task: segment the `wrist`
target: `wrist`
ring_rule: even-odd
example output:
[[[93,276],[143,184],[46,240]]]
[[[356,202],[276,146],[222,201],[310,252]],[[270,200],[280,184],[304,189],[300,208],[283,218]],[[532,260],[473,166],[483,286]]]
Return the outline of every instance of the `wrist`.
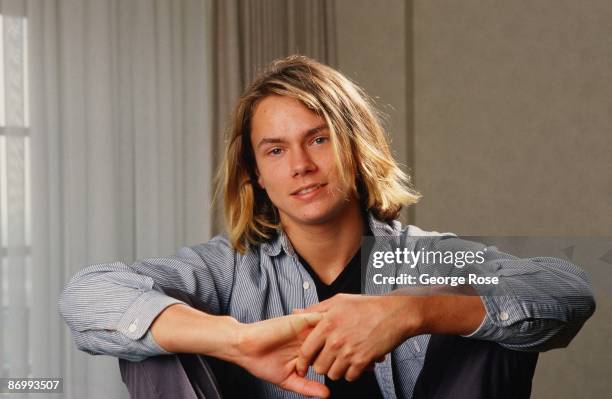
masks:
[[[402,295],[392,295],[380,297],[383,301],[381,309],[390,311],[389,326],[394,329],[399,329],[399,333],[402,341],[414,336],[426,333],[426,318],[427,314],[426,309],[426,297],[422,296]]]
[[[229,316],[215,316],[217,319],[217,325],[219,328],[215,330],[216,339],[217,343],[208,351],[207,355],[218,358],[222,360],[237,363],[241,356],[240,347],[241,335],[244,328],[244,324]]]
[[[403,296],[404,304],[404,310],[409,309],[409,317],[406,317],[403,327],[404,335],[405,339],[415,336],[428,333],[428,316],[431,312],[428,312],[428,301],[429,297],[425,296],[409,296]]]

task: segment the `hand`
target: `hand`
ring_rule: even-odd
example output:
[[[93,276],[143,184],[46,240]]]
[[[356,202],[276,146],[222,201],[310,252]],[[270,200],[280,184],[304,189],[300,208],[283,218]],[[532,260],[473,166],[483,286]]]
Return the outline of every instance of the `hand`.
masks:
[[[306,337],[323,317],[318,313],[303,313],[303,314],[280,317],[250,324],[242,324],[238,336],[237,349],[238,357],[232,361],[247,370],[255,376],[278,385],[284,389],[308,396],[328,397],[330,393],[328,388],[322,383],[306,379],[303,375],[298,375],[295,368],[300,347]]]
[[[368,296],[340,294],[304,310],[306,312],[323,312],[323,318],[306,338],[300,349],[300,355],[296,366],[298,375],[304,376],[311,363],[318,374],[325,374],[334,381],[344,376],[347,381],[355,381],[374,361],[381,361],[390,352],[408,337],[420,334],[422,305],[417,297],[401,296]]]

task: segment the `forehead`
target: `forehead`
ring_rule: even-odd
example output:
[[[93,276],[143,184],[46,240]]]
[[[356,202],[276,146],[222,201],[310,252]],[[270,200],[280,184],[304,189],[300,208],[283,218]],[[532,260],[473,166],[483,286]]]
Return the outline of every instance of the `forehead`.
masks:
[[[258,102],[253,111],[251,122],[251,136],[258,137],[266,135],[275,135],[297,133],[310,129],[319,125],[324,122],[324,118],[318,115],[307,107],[297,99],[289,97],[276,95],[269,95]]]

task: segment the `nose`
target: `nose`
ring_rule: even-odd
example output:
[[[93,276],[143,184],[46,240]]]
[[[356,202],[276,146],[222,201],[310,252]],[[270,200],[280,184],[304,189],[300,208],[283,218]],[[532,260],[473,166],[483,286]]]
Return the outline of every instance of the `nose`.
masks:
[[[291,152],[291,169],[293,177],[296,177],[308,174],[316,170],[316,166],[313,161],[309,153],[305,149],[301,148],[297,148]]]

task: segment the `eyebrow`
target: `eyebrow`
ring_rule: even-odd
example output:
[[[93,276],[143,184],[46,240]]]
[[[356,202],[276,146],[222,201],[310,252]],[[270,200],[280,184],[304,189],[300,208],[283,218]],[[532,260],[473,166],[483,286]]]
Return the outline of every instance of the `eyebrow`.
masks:
[[[269,144],[276,144],[285,142],[285,140],[281,138],[277,138],[272,137],[268,138],[264,138],[258,143],[256,148],[259,149],[262,145]],[[310,129],[303,133],[303,138],[306,138],[321,131],[328,127],[329,126],[325,123],[322,124],[316,127]]]

